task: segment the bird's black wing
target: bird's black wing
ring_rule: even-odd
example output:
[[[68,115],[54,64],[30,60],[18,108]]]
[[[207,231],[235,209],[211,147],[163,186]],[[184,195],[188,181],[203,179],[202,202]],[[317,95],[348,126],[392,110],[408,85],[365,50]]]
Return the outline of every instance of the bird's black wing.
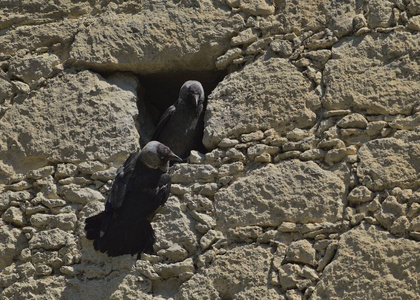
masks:
[[[151,197],[151,202],[149,202],[147,209],[145,209],[147,219],[151,221],[153,218],[155,214],[157,209],[161,206],[165,204],[165,203],[168,198],[170,192],[171,184],[170,176],[166,173],[162,174],[159,180],[158,184],[156,188],[154,197]]]
[[[175,113],[176,109],[175,105],[171,105],[165,112],[160,119],[157,126],[152,138],[152,140],[158,140],[161,133],[163,129],[173,114]]]
[[[140,153],[141,152],[136,152],[131,154],[120,168],[119,168],[107,200],[107,204],[108,208],[112,208],[115,209],[120,208],[122,204],[126,194],[130,187],[130,178],[133,172]]]

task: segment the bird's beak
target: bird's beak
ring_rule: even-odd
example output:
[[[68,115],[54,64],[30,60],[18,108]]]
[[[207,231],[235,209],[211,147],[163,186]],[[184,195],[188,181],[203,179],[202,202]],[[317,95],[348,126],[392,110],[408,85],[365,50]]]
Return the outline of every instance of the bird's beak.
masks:
[[[198,94],[194,94],[194,98],[196,106],[199,106],[200,102],[200,95]]]
[[[181,162],[183,162],[183,159],[182,159],[174,153],[172,151],[167,155],[169,156],[167,156],[170,161]]]

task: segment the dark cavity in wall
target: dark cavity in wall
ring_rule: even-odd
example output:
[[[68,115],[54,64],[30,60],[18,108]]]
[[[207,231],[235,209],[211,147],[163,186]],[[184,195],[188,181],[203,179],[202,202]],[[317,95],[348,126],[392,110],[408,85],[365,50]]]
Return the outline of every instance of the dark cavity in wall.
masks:
[[[142,148],[151,138],[154,132],[156,126],[160,118],[169,106],[171,106],[178,99],[179,91],[183,83],[188,80],[196,80],[201,82],[205,91],[206,99],[211,92],[224,77],[227,74],[226,71],[196,71],[192,72],[180,72],[160,73],[144,75],[139,75],[140,87],[138,93],[138,99],[137,103],[139,112],[138,121],[140,137],[140,144]],[[204,145],[202,149],[196,149],[201,152],[205,152]]]

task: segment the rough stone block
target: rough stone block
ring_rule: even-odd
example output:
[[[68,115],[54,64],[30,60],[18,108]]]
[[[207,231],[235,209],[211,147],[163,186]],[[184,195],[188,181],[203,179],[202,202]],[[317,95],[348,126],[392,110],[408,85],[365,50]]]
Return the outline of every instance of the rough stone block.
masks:
[[[366,291],[369,291],[370,297],[377,299],[393,298],[396,294],[402,298],[416,298],[417,293],[420,289],[419,282],[415,279],[420,272],[420,266],[418,262],[420,258],[420,247],[418,242],[402,238],[395,238],[389,233],[373,225],[362,224],[357,227],[341,235],[337,252],[335,258],[325,270],[321,279],[316,286],[311,298],[316,300],[320,299],[335,298],[342,299],[346,298],[353,299],[366,297]],[[366,266],[370,264],[376,264],[380,266],[373,271]]]
[[[284,221],[304,223],[326,221],[335,222],[341,218],[344,201],[345,184],[332,173],[322,169],[312,162],[302,162],[298,160],[284,161],[276,165],[269,165],[250,172],[244,177],[239,179],[227,188],[221,189],[215,194],[215,205],[217,220],[216,228],[226,229],[238,226],[256,225],[267,226],[275,226]]]

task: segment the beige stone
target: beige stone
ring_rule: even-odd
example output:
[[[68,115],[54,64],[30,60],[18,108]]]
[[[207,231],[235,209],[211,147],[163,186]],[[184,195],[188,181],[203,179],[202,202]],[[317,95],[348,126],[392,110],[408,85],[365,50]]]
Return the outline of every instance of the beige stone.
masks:
[[[191,183],[198,180],[206,182],[210,182],[214,180],[218,173],[216,168],[208,164],[199,165],[185,164],[176,164],[171,171],[171,181],[174,183],[183,183],[181,184]]]
[[[232,46],[236,46],[245,44],[249,44],[256,41],[258,37],[256,33],[252,28],[249,28],[241,32],[236,36],[232,38],[231,43]]]
[[[246,66],[242,71],[230,74],[223,82],[219,84],[209,97],[209,102],[206,113],[204,137],[203,141],[206,147],[213,149],[224,137],[234,136],[255,131],[261,128],[273,128],[280,131],[284,125],[292,123],[299,127],[304,128],[313,125],[315,114],[306,107],[306,102],[316,96],[310,82],[291,64],[286,59],[273,58],[266,61],[261,59]],[[275,87],[268,84],[270,82],[277,82]],[[257,72],[261,72],[262,76],[256,76]],[[294,101],[289,102],[292,97]]]
[[[410,114],[413,108],[418,102],[417,96],[420,89],[419,79],[420,71],[418,60],[410,58],[410,53],[418,49],[420,40],[417,36],[402,32],[397,32],[388,34],[382,34],[374,33],[356,37],[345,38],[334,46],[332,50],[333,54],[332,58],[326,63],[323,80],[327,88],[325,95],[322,99],[323,104],[329,109],[346,109],[350,108],[357,112],[365,110],[369,113],[378,114],[395,114],[399,113]],[[394,60],[391,64],[386,63],[390,59]],[[400,101],[395,101],[396,96]]]
[[[369,296],[378,299],[385,299],[397,294],[400,297],[409,299],[415,297],[420,290],[419,283],[415,280],[420,272],[418,261],[420,253],[418,243],[404,238],[395,238],[390,234],[374,225],[362,224],[342,235],[335,258],[326,269],[312,296],[313,299],[338,298],[342,299],[347,298],[352,299]],[[378,268],[374,271],[366,266],[370,264],[378,264]]]
[[[13,86],[11,82],[5,79],[0,77],[0,104],[2,104],[6,102],[11,100],[13,97]]]
[[[257,16],[260,15],[269,15],[274,13],[275,8],[272,4],[272,1],[266,0],[239,0],[239,6],[243,11]]]
[[[51,81],[23,103],[15,105],[9,109],[0,121],[0,128],[4,133],[0,139],[0,151],[3,161],[9,163],[20,159],[19,170],[26,168],[36,159],[45,165],[46,161],[75,160],[94,158],[121,163],[129,153],[134,151],[138,145],[138,135],[131,118],[137,114],[135,99],[135,90],[124,90],[107,82],[104,78],[89,71],[83,71],[76,74],[66,74],[60,79],[56,78]],[[117,120],[120,125],[116,127],[114,122],[109,122],[110,119]],[[7,149],[14,149],[12,157]],[[75,86],[79,89],[79,93],[74,93]],[[113,145],[120,145],[116,149]],[[46,130],[37,130],[42,127]],[[15,128],[11,132],[10,128]]]
[[[52,166],[47,166],[39,169],[33,170],[32,169],[29,173],[28,171],[27,177],[29,178],[36,179],[40,179],[48,176],[53,174],[55,170],[56,169]]]
[[[259,299],[274,299],[280,296],[273,290],[267,289],[267,284],[269,268],[269,261],[271,261],[272,255],[267,247],[263,246],[246,245],[234,248],[230,250],[224,255],[216,256],[212,264],[209,268],[204,270],[204,274],[207,279],[205,282],[201,274],[194,275],[188,282],[181,286],[181,288],[175,299],[211,299],[218,299],[217,297],[229,298],[240,297],[245,299],[255,297]],[[208,298],[212,295],[215,295],[217,290],[216,298]],[[252,286],[248,286],[247,282],[253,282]]]
[[[276,165],[269,165],[251,172],[247,176],[240,179],[227,188],[219,190],[215,195],[215,204],[217,219],[216,227],[225,230],[231,227],[252,225],[273,226],[277,225],[284,221],[304,223],[322,221],[337,221],[341,216],[344,199],[345,184],[333,174],[320,168],[314,162],[302,162],[296,160],[282,162]]]
[[[175,276],[178,276],[183,273],[188,272],[192,272],[194,269],[192,258],[189,258],[181,262],[170,264],[155,264],[154,268],[157,274],[158,274],[163,278],[167,278]]]
[[[170,248],[160,250],[156,253],[160,256],[164,256],[167,259],[174,262],[179,261],[185,260],[188,256],[188,254],[186,250],[179,245],[177,244],[174,244],[169,247]]]
[[[232,48],[234,49],[229,49],[226,53],[219,57],[217,59],[215,64],[217,68],[222,70],[228,67],[229,63],[230,64],[236,59],[240,58],[242,53],[242,49],[240,48]]]
[[[88,188],[79,188],[67,189],[64,194],[65,199],[73,203],[80,203],[85,204],[92,201],[104,201],[105,197],[99,192],[91,188],[87,187]]]
[[[152,225],[155,231],[156,239],[155,250],[157,251],[168,248],[170,244],[178,244],[187,250],[189,254],[193,253],[197,249],[198,243],[196,235],[193,234],[191,226],[191,221],[182,210],[181,203],[176,197],[170,197],[165,204],[160,210],[160,213],[156,216]]]
[[[60,62],[59,58],[55,55],[46,54],[42,54],[37,56],[31,57],[18,58],[11,60],[10,66],[8,72],[12,76],[20,79],[24,82],[30,85],[35,85],[41,78],[45,79],[53,76],[54,69]]]
[[[2,1],[0,12],[0,299],[174,299],[414,299],[420,294],[418,260],[420,234],[419,123],[420,119],[419,0],[323,1],[246,0],[58,1]],[[85,219],[102,211],[117,169],[130,153],[139,149],[139,134],[143,143],[151,135],[163,104],[175,100],[180,84],[189,78],[202,81],[209,99],[205,120],[205,149],[192,152],[188,162],[171,167],[171,196],[151,222],[156,238],[153,254],[143,254],[140,260],[128,255],[110,257],[94,250],[83,229]],[[149,84],[165,79],[158,92],[169,97],[142,99],[154,93]]]
[[[75,36],[70,53],[70,60],[72,64],[99,68],[112,68],[146,74],[179,70],[187,71],[214,70],[214,60],[227,50],[222,41],[228,42],[233,33],[242,27],[242,19],[237,17],[230,17],[228,11],[213,5],[209,0],[205,3],[196,7],[185,7],[178,9],[175,3],[143,3],[137,13],[119,14],[112,12],[91,19],[87,26],[83,26]],[[166,7],[164,14],[158,7],[162,5]],[[93,39],[94,43],[88,42]]]
[[[386,139],[374,140],[365,144],[359,149],[358,154],[360,161],[358,168],[358,176],[365,182],[367,187],[374,190],[380,190],[386,188],[392,188],[397,186],[403,188],[408,188],[418,186],[417,175],[420,170],[420,149],[418,141],[413,140],[408,142],[394,138],[384,138]]]
[[[61,44],[60,46],[64,48],[69,45],[72,40],[73,39],[79,25],[78,21],[74,19],[68,19],[60,22],[28,25],[18,26],[1,35],[0,38],[0,53],[4,53],[4,55],[15,55],[20,50],[34,50],[45,46],[49,46],[53,44]],[[34,17],[28,16],[30,20]]]
[[[347,198],[350,203],[354,203],[358,204],[359,203],[368,202],[372,200],[373,198],[373,194],[367,187],[363,186],[359,186],[351,190],[351,191],[347,197]]]
[[[274,40],[274,41],[270,43],[270,49],[276,53],[280,55],[280,57],[282,57],[286,58],[293,54],[293,45],[290,41],[284,40]]]
[[[306,240],[302,240],[291,243],[286,250],[285,262],[289,262],[308,264],[314,266],[315,264],[315,260],[316,252],[315,250],[310,243]]]
[[[65,230],[69,230],[74,229],[77,218],[74,213],[65,213],[56,215],[42,214],[36,214],[32,215],[30,219],[30,223],[34,226],[38,227],[55,228],[59,228]]]
[[[56,250],[61,248],[64,246],[69,245],[74,243],[74,236],[71,234],[63,231],[63,230],[56,228],[57,229],[46,230],[35,233],[31,240],[29,242],[29,248],[31,249],[40,248],[48,250]]]
[[[344,117],[337,123],[337,127],[338,126],[342,128],[359,128],[363,129],[367,127],[368,122],[367,121],[364,117],[363,115],[359,114],[355,113],[357,114],[351,114]]]
[[[9,207],[1,216],[4,221],[20,227],[25,225],[26,224],[26,220],[25,216],[20,208],[11,206],[13,207]]]
[[[0,254],[2,258],[0,261],[0,271],[11,264],[15,257],[19,256],[20,251],[24,248],[26,243],[25,238],[21,230],[12,226],[6,224],[0,219],[0,237],[2,242],[0,244]]]

